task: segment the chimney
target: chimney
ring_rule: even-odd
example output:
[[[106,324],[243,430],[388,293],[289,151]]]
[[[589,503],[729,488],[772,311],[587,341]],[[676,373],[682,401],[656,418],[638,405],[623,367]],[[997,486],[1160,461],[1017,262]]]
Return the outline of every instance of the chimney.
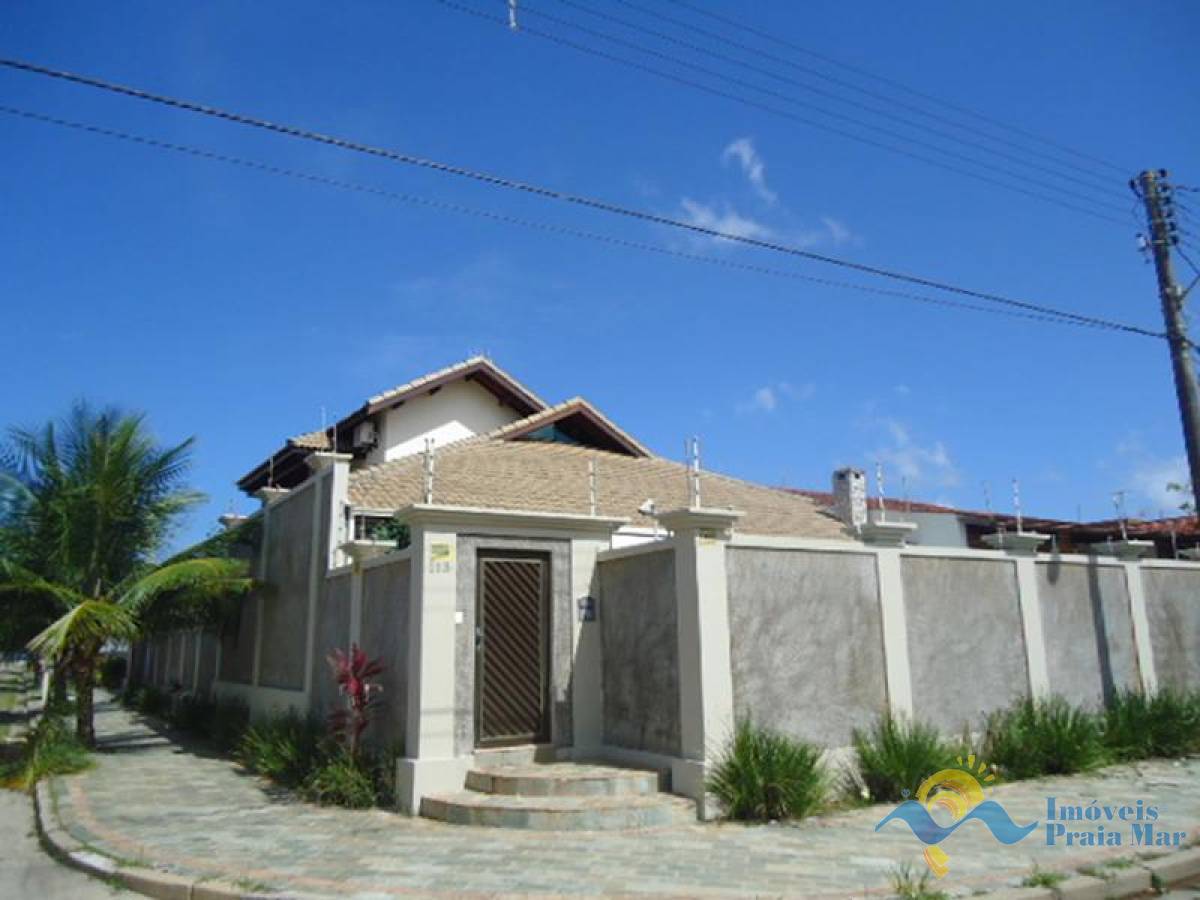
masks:
[[[835,471],[832,478],[833,508],[835,513],[841,521],[857,533],[867,521],[867,489],[865,472],[851,467],[845,467]]]

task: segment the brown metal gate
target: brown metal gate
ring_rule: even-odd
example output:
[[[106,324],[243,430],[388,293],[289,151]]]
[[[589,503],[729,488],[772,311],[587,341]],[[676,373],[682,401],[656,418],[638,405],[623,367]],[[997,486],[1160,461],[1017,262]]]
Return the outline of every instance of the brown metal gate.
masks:
[[[540,742],[548,739],[549,680],[548,675],[548,614],[549,560],[542,556],[488,554],[479,556],[476,633],[476,735],[480,746]]]

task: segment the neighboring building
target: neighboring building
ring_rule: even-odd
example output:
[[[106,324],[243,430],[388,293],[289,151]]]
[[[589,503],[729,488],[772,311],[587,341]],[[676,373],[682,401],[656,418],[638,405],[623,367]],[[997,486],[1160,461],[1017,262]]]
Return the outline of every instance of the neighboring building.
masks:
[[[1065,553],[1088,553],[1094,548],[1104,549],[1108,544],[1126,539],[1151,541],[1154,546],[1150,556],[1165,559],[1175,559],[1200,546],[1200,521],[1194,515],[1153,520],[1128,519],[1123,524],[1118,520],[1079,522],[1026,516],[1020,525],[1024,530],[1048,535],[1051,540],[1045,549]],[[998,531],[1015,532],[1018,520],[1012,515],[966,510],[903,498],[884,498],[883,507],[886,518],[914,523],[917,527],[907,543],[920,546],[990,548],[983,538]],[[838,500],[832,492],[808,489],[782,488],[781,490],[809,498],[820,508],[834,512]],[[868,501],[870,519],[877,520],[880,514],[879,499],[875,497]]]
[[[134,648],[133,677],[179,691],[243,700],[256,717],[282,709],[323,716],[341,703],[325,662],[330,650],[356,644],[384,662],[381,701],[367,736],[379,746],[400,748],[395,784],[399,808],[456,822],[574,828],[631,827],[666,821],[683,809],[709,815],[705,777],[736,722],[747,718],[803,740],[838,749],[883,711],[921,718],[954,735],[1020,696],[1059,694],[1094,707],[1118,690],[1200,686],[1200,564],[1139,558],[1144,545],[1106,542],[1094,555],[1036,554],[1027,536],[984,551],[971,546],[979,519],[947,508],[901,503],[882,521],[867,521],[862,476],[856,473],[841,519],[824,510],[828,499],[783,491],[664,460],[582,398],[551,406],[487,359],[478,357],[375,396],[330,428],[293,438],[239,481],[263,506],[237,533],[263,585],[221,628],[161,633]],[[561,759],[609,761],[654,771],[648,776],[588,768],[583,782],[529,767],[530,762]],[[598,785],[601,796],[574,796],[581,786]],[[659,783],[694,803],[654,793]]]

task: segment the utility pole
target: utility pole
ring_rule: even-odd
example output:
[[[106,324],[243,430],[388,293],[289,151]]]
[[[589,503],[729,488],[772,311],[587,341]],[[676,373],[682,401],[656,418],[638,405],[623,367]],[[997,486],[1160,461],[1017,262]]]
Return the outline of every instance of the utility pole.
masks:
[[[1197,383],[1183,311],[1184,292],[1175,281],[1170,251],[1176,239],[1170,213],[1170,186],[1164,182],[1166,170],[1148,170],[1142,172],[1133,183],[1135,192],[1144,203],[1150,234],[1149,242],[1155,265],[1164,320],[1171,356],[1177,397],[1182,421],[1191,482],[1195,515],[1200,516],[1200,387]]]

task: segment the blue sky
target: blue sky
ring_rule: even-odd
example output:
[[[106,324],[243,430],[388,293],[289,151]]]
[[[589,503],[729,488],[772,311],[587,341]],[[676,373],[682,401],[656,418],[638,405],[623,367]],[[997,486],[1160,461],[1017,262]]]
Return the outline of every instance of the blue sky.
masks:
[[[484,350],[550,401],[581,393],[662,454],[680,456],[685,436],[700,435],[706,467],[769,483],[823,488],[836,465],[886,463],[890,492],[926,499],[982,508],[984,481],[1001,509],[1017,476],[1027,511],[1061,517],[1108,517],[1113,490],[1130,490],[1130,513],[1166,509],[1165,482],[1182,474],[1182,448],[1166,347],[1156,340],[935,307],[672,259],[412,206],[0,116],[0,294],[4,299],[0,375],[7,386],[0,422],[30,424],[61,413],[78,396],[146,411],[163,440],[199,437],[193,483],[210,496],[177,540],[205,535],[225,508],[252,509],[232,483],[283,441],[387,387]],[[1134,248],[1137,221],[1104,222],[479,21],[427,0],[393,3],[19,4],[6,9],[0,52],[671,215],[1087,313],[1159,327],[1153,273]],[[1110,174],[1120,207],[1125,178],[1146,166],[1170,168],[1180,182],[1200,183],[1200,124],[1190,112],[1200,81],[1200,7],[1182,1],[1139,8],[1125,3],[740,3],[699,0],[727,16],[1129,167]],[[0,72],[0,103],[369,185],[803,274],[865,281],[819,265],[729,246],[208,120],[6,70]],[[606,28],[556,0],[534,0],[534,8]],[[463,0],[502,17],[500,0]],[[688,12],[661,0],[643,1],[676,16]]]

